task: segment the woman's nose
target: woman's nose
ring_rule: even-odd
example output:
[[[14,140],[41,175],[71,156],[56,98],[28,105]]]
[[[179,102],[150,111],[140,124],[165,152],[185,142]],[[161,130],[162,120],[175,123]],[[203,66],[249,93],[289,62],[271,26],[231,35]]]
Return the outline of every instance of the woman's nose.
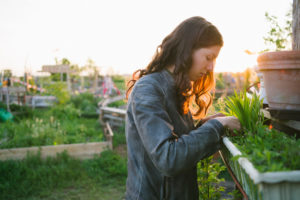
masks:
[[[214,62],[210,62],[207,67],[208,72],[209,71],[213,71],[214,67]]]

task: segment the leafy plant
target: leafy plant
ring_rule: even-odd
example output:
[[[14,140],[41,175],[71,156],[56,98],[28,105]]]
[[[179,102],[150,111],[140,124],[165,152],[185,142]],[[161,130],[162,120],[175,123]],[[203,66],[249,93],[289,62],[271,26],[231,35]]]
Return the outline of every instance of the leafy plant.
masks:
[[[122,106],[125,105],[126,105],[126,104],[125,100],[120,100],[113,102],[109,104],[108,103],[108,107],[117,107],[117,108]]]
[[[238,95],[237,93],[232,97],[228,97],[225,101],[225,113],[228,115],[234,115],[240,120],[243,130],[242,129],[243,134],[239,134],[231,139],[243,154],[242,156],[248,158],[260,172],[275,171],[279,171],[300,170],[300,139],[296,139],[296,137],[289,137],[284,133],[264,125],[264,118],[260,110],[262,102],[255,93],[251,98],[246,96],[246,91]],[[238,157],[233,157],[233,159],[238,159]]]
[[[126,158],[121,157],[113,151],[104,151],[99,155],[95,155],[94,159],[83,160],[83,161],[70,157],[67,152],[59,153],[56,157],[44,159],[42,159],[40,153],[27,155],[26,159],[16,161],[12,160],[4,161],[0,161],[0,200],[15,199],[96,199],[100,197],[103,199],[120,199],[124,192],[127,173],[127,165]],[[113,192],[107,191],[112,189],[113,189]],[[122,188],[122,192],[118,191]],[[57,195],[61,197],[56,197]]]
[[[120,145],[121,144],[126,144],[125,128],[125,123],[124,125],[115,130],[112,131],[114,131],[113,142],[113,147],[116,147]]]
[[[255,133],[258,125],[264,122],[264,116],[262,112],[261,111],[263,100],[260,100],[259,96],[254,93],[251,99],[248,97],[246,91],[240,93],[238,94],[235,90],[235,92],[234,96],[229,96],[225,101],[225,110],[222,112],[227,115],[232,115],[238,118],[244,130],[249,131],[253,133]]]
[[[287,46],[289,46],[291,42],[292,32],[292,9],[291,9],[287,12],[284,26],[280,24],[277,17],[275,16],[270,16],[268,12],[264,13],[267,20],[270,24],[270,29],[268,33],[267,32],[267,36],[263,37],[265,44],[271,47],[271,50],[275,50],[277,51],[291,48]],[[270,49],[267,49],[263,51],[270,51]]]
[[[220,163],[216,162],[212,162],[213,156],[204,159],[199,162],[197,166],[197,171],[198,179],[197,177],[198,182],[199,192],[199,198],[202,199],[207,199],[216,200],[220,199],[221,195],[221,192],[225,190],[225,188],[221,186],[219,186],[219,183],[224,181],[224,178],[219,178],[220,173],[224,171],[225,171],[226,167]]]
[[[39,110],[35,110],[32,117],[23,119],[17,122],[7,122],[0,125],[0,141],[3,140],[6,142],[0,143],[0,148],[27,147],[33,146],[52,145],[65,144],[89,142],[103,141],[103,134],[100,125],[96,119],[87,119],[79,117],[79,110],[74,108],[73,104],[68,104],[64,106],[59,105],[49,110],[43,110],[43,113]]]
[[[126,88],[126,86],[125,81],[126,83],[124,76],[119,75],[116,75],[112,76],[112,79],[114,83],[119,90],[125,90]]]
[[[96,113],[98,101],[99,102],[102,99],[94,97],[94,95],[90,93],[81,93],[81,94],[74,96],[72,96],[70,102],[74,104],[76,108],[81,110],[83,114],[84,113]]]
[[[62,82],[56,82],[49,85],[45,86],[46,91],[47,92],[42,95],[51,95],[55,96],[58,100],[59,105],[60,104],[64,104],[68,102],[70,98],[70,95],[67,89],[67,87],[66,83]]]

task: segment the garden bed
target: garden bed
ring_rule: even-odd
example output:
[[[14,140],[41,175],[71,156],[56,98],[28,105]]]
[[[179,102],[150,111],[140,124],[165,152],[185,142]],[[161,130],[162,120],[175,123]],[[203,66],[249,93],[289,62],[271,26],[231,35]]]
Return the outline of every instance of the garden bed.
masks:
[[[228,137],[224,137],[222,152],[222,156],[225,163],[233,173],[233,178],[237,180],[238,187],[245,192],[244,196],[248,196],[251,199],[268,199],[272,200],[289,199],[296,199],[296,196],[300,196],[300,140],[294,135],[290,136],[273,128],[272,125],[268,126],[261,110],[262,106],[262,101],[256,94],[248,97],[245,92],[227,98],[225,102],[225,113],[229,115],[233,115],[237,117],[241,123],[242,128],[240,132],[234,131],[234,133],[226,132]]]
[[[56,105],[48,109],[33,109],[25,107],[17,106],[14,113],[25,111],[27,111],[21,115],[16,114],[12,120],[9,120],[1,124],[0,129],[0,150],[0,159],[21,159],[25,157],[27,152],[36,152],[40,148],[42,155],[49,156],[53,156],[57,153],[67,150],[71,155],[80,158],[90,157],[95,153],[99,153],[107,147],[111,149],[111,141],[106,141],[103,132],[103,128],[98,120],[99,114],[97,114],[97,104],[98,100],[94,98],[91,94],[83,94],[73,97],[64,104]]]
[[[95,154],[99,154],[103,151],[109,149],[111,144],[107,141],[103,142],[84,143],[78,144],[68,144],[56,145],[46,146],[34,147],[20,148],[16,148],[4,149],[0,150],[0,160],[17,160],[26,158],[27,154],[37,154],[39,151],[41,155],[41,158],[45,159],[48,157],[56,157],[57,154],[62,152],[67,151],[70,156],[75,157],[79,159],[92,159]]]
[[[296,199],[300,196],[300,170],[287,171],[271,172],[266,172],[262,173],[258,171],[248,159],[244,157],[240,157],[237,159],[233,158],[242,155],[238,148],[233,144],[229,138],[225,137],[223,139],[222,155],[225,160],[229,165],[235,176],[243,188],[249,198],[254,200],[258,199],[271,200]]]

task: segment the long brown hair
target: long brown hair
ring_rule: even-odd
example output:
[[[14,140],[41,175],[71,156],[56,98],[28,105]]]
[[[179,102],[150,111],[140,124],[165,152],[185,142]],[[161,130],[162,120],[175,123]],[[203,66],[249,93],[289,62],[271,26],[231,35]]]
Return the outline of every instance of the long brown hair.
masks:
[[[214,79],[213,72],[210,72],[198,80],[192,83],[189,78],[188,73],[192,65],[192,55],[194,51],[200,48],[210,47],[216,45],[223,46],[223,40],[222,36],[216,27],[201,17],[196,16],[187,19],[177,26],[174,31],[164,38],[162,42],[157,48],[156,52],[153,57],[152,60],[145,69],[140,69],[134,72],[131,79],[127,84],[126,100],[128,98],[135,83],[138,79],[145,75],[160,71],[171,65],[175,65],[174,74],[176,89],[177,103],[178,109],[181,114],[187,114],[190,109],[194,119],[198,119],[203,118],[206,114],[208,109],[212,103],[212,96],[210,93],[214,88]]]

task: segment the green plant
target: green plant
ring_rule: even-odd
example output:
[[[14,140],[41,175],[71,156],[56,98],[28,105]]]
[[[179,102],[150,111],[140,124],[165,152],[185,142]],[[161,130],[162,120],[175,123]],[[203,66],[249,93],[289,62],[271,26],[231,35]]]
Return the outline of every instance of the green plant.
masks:
[[[121,144],[126,144],[125,128],[125,124],[121,127],[120,127],[115,131],[114,129],[113,143],[113,147],[116,147],[120,145]]]
[[[300,170],[300,139],[296,139],[295,137],[290,137],[283,133],[264,125],[258,125],[256,131],[255,135],[251,132],[246,132],[242,135],[237,136],[230,138],[233,142],[238,148],[242,152],[242,156],[237,156],[232,159],[237,159],[240,157],[247,157],[254,165],[257,170],[261,172],[280,171]]]
[[[226,167],[220,163],[216,162],[212,162],[213,156],[204,159],[199,162],[197,166],[197,171],[198,179],[197,177],[198,182],[199,192],[199,198],[202,199],[206,199],[215,200],[220,199],[221,195],[221,192],[224,191],[224,187],[217,185],[221,182],[224,181],[224,178],[219,178],[220,173],[226,169]]]
[[[216,80],[216,89],[221,89],[219,90],[224,89],[226,88],[226,85],[224,81],[223,75],[224,74],[220,73],[218,75],[217,73]]]
[[[263,115],[260,111],[262,104],[262,102],[256,94],[251,97],[253,98],[247,97],[246,92],[238,94],[237,93],[232,97],[228,97],[225,101],[225,113],[228,115],[234,115],[240,120],[242,127],[242,134],[238,134],[231,138],[235,145],[239,148],[243,155],[234,157],[232,159],[237,159],[240,157],[247,157],[260,172],[275,171],[279,171],[300,170],[300,139],[296,139],[296,137],[289,137],[284,133],[264,125],[264,119]]]
[[[66,83],[62,82],[56,82],[49,85],[45,86],[46,92],[42,94],[45,95],[52,95],[56,97],[58,101],[59,104],[64,104],[69,101],[70,97],[70,95],[67,89],[67,87]]]
[[[270,30],[265,37],[263,37],[264,40],[266,45],[270,47],[272,49],[267,49],[263,51],[277,50],[276,51],[287,49],[291,48],[287,46],[289,46],[291,42],[292,30],[292,18],[291,20],[292,13],[292,9],[291,9],[287,12],[284,26],[280,24],[277,17],[275,16],[271,16],[266,11],[265,16],[267,20],[270,24]]]
[[[119,90],[125,90],[126,88],[125,81],[125,77],[120,75],[115,75],[111,77],[113,78],[112,79],[116,86]]]
[[[79,108],[82,112],[83,113],[96,113],[97,107],[98,102],[102,99],[94,97],[94,95],[90,93],[82,93],[78,95],[76,95],[71,97],[70,103],[73,103],[78,110]]]
[[[81,112],[78,108],[77,110],[73,104],[67,104],[65,105],[58,105],[53,107],[49,110],[49,114],[59,119],[67,119],[72,120],[81,116]]]
[[[0,140],[4,140],[6,141],[0,144],[0,148],[27,147],[33,146],[52,145],[65,144],[103,141],[103,132],[97,119],[91,119],[79,118],[79,112],[72,104],[68,104],[65,106],[60,105],[48,110],[35,110],[32,117],[27,118],[14,122],[7,122],[0,125]]]
[[[95,157],[93,161],[94,162],[85,162],[84,165],[88,170],[88,175],[93,176],[98,173],[98,177],[104,179],[102,178],[126,177],[127,175],[127,160],[123,158],[122,157],[111,150],[107,150],[107,151],[102,152],[100,157]]]
[[[235,92],[234,96],[230,96],[226,98],[225,103],[225,110],[222,112],[227,115],[232,115],[236,117],[240,120],[241,125],[243,129],[244,130],[251,131],[249,132],[255,133],[258,125],[263,123],[264,121],[264,116],[262,112],[261,113],[262,104],[263,100],[260,100],[259,96],[254,93],[252,97],[251,98],[247,97],[247,95],[246,91],[240,93],[238,94],[235,90]]]
[[[83,161],[70,157],[67,152],[59,153],[56,157],[50,158],[42,159],[40,153],[27,155],[26,159],[16,161],[12,160],[4,161],[0,161],[0,200],[13,199],[94,199],[120,199],[125,191],[125,184],[127,173],[127,163],[126,158],[122,158],[114,152],[110,151],[104,151],[99,155],[95,155],[94,159],[83,160]]]
[[[117,107],[117,108],[122,106],[127,104],[126,103],[124,100],[119,100],[114,102],[113,102],[109,104],[108,103],[108,107]]]

